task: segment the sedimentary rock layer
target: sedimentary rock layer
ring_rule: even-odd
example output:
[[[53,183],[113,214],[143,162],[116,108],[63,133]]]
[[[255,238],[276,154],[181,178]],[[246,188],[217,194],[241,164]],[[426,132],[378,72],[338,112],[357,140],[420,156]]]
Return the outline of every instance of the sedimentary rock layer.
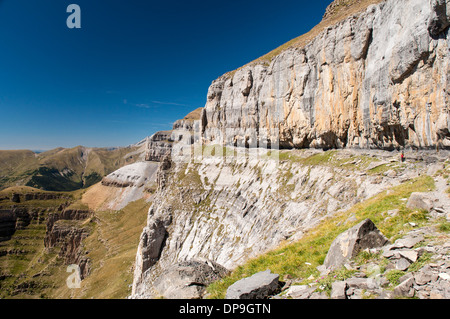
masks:
[[[443,147],[450,148],[449,69],[449,42],[450,0],[388,0],[368,7],[363,13],[350,16],[337,24],[327,28],[305,46],[289,48],[274,58],[270,63],[252,63],[232,73],[227,74],[214,81],[208,91],[207,102],[202,115],[203,135],[206,141],[218,140],[231,144],[251,146],[266,140],[279,143],[282,148],[336,148],[351,147],[391,149],[400,147],[427,148]]]

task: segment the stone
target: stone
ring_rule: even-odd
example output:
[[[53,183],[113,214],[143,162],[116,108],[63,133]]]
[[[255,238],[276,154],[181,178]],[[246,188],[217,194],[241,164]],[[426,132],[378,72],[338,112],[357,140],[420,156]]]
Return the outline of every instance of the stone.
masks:
[[[329,268],[328,270],[324,265],[320,265],[315,268],[319,271],[320,275],[321,276],[325,276],[329,274],[330,272]]]
[[[309,299],[329,299],[326,293],[322,292],[316,292],[310,295]]]
[[[375,299],[391,299],[391,293],[387,292],[389,291],[383,290],[382,290],[378,297]]]
[[[348,299],[363,299],[363,295],[364,291],[363,289],[359,289],[351,288],[351,294],[346,294],[348,295]]]
[[[414,276],[415,282],[418,285],[424,285],[428,283],[432,280],[432,273],[423,269],[422,269]]]
[[[444,169],[444,164],[442,163],[434,163],[436,164],[431,164],[428,168],[426,174],[431,176],[435,175],[438,171]]]
[[[450,281],[450,275],[446,273],[440,273],[439,276],[439,278],[442,278],[444,280]]]
[[[375,225],[370,219],[367,219],[339,235],[333,242],[329,250],[325,259],[324,264],[327,268],[337,268],[345,264],[349,260],[353,258],[361,251],[367,248],[372,248],[381,247],[389,243],[388,239],[377,229]]]
[[[293,285],[286,291],[285,296],[290,297],[294,299],[308,299],[311,295],[316,289],[316,287],[311,287],[307,285]]]
[[[443,295],[439,292],[433,291],[431,291],[429,295],[430,299],[444,299]]]
[[[430,299],[430,296],[429,292],[423,291],[417,291],[417,297],[420,299]]]
[[[338,281],[332,283],[331,298],[332,299],[347,299],[346,292],[345,294],[347,287],[347,283],[344,281]]]
[[[407,297],[411,298],[414,297],[414,291],[413,287],[414,283],[414,278],[412,277],[404,281],[394,288],[393,293],[393,297]]]
[[[375,279],[371,278],[355,278],[353,277],[346,280],[346,284],[349,288],[365,290],[369,289],[373,289],[377,288],[377,283]]]
[[[390,258],[396,256],[396,255],[399,256],[398,252],[394,250],[392,250],[389,248],[388,248],[383,251],[382,256],[385,258]],[[388,245],[391,246],[392,248],[392,245]]]
[[[421,235],[417,235],[419,236],[410,236],[399,239],[395,242],[391,248],[392,249],[407,248],[411,248],[413,247],[424,240],[424,237]]]
[[[385,173],[384,175],[389,177],[394,178],[397,176],[397,173],[393,170],[392,169],[386,172]]]
[[[412,193],[406,205],[407,208],[425,210],[429,212],[432,210],[434,203],[434,198],[428,193],[423,193],[415,192],[413,193]]]
[[[403,271],[407,270],[411,264],[406,258],[399,258],[395,263],[395,269]]]
[[[390,282],[389,283],[389,279],[388,281],[384,276],[378,275],[379,276],[375,279],[378,280],[378,284],[379,286],[384,288],[388,286]]]
[[[402,250],[400,251],[399,252],[400,256],[401,256],[407,259],[409,262],[414,263],[418,258],[418,253],[416,251],[410,250]]]
[[[408,273],[403,276],[399,278],[399,283],[401,283],[414,277],[415,276],[411,273]]]
[[[153,287],[157,295],[166,299],[198,299],[202,298],[206,290],[206,286],[217,280],[218,280],[228,273],[227,269],[218,264],[208,260],[191,260],[174,265],[162,273],[155,282]]]
[[[276,293],[279,288],[279,275],[275,274],[272,274],[270,270],[266,270],[268,271],[260,272],[252,276],[238,281],[229,287],[226,294],[226,299],[265,299],[272,295]]]

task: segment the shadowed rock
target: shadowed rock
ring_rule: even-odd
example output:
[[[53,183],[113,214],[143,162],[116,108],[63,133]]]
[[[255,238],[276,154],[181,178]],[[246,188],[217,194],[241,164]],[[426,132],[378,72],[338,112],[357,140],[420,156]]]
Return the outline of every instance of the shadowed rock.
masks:
[[[344,263],[353,258],[361,251],[367,248],[372,248],[381,247],[389,243],[388,239],[377,229],[375,225],[370,219],[367,219],[339,235],[333,242],[325,259],[324,264],[326,268],[337,268],[345,264]]]
[[[270,270],[266,270],[268,271],[260,272],[248,278],[245,278],[235,283],[228,288],[226,296],[226,299],[265,299],[269,296],[273,294],[278,290],[279,286],[279,275],[276,274],[272,274]]]
[[[229,272],[228,270],[218,264],[208,260],[202,261],[194,260],[179,263],[164,271],[162,275],[155,281],[154,288],[161,297],[168,299],[197,299],[202,298],[206,290],[206,286],[219,279]]]

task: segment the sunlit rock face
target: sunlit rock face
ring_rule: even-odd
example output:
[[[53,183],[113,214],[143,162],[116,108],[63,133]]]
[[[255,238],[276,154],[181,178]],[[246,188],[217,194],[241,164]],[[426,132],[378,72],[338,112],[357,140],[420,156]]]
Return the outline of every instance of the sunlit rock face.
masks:
[[[255,136],[266,136],[273,142],[279,141],[281,147],[292,148],[312,147],[317,148],[342,148],[346,147],[391,149],[401,147],[425,148],[450,147],[449,72],[449,37],[448,33],[450,4],[448,0],[390,0],[369,6],[364,12],[349,17],[335,25],[324,30],[304,47],[288,49],[274,58],[269,65],[251,64],[238,70],[233,74],[223,76],[213,82],[208,91],[207,101],[202,118],[204,136],[207,142],[220,138],[229,144],[242,145],[250,143]]]

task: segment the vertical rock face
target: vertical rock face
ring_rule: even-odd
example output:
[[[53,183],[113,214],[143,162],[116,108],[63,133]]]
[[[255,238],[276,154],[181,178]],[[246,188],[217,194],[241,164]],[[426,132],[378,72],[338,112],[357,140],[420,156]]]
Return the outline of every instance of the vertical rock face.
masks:
[[[145,272],[157,263],[159,259],[167,238],[168,236],[167,228],[171,223],[171,215],[167,211],[161,212],[155,215],[154,207],[152,206],[149,212],[149,216],[147,224],[142,233],[140,238],[135,265],[134,279],[132,291],[132,295],[137,294],[149,293],[145,291],[142,291],[148,288],[144,284],[143,286]]]
[[[161,160],[161,158],[170,153],[172,148],[173,142],[171,138],[172,131],[160,131],[151,136],[148,143],[147,148],[147,152],[145,158],[146,161],[153,161],[157,162]]]
[[[437,146],[450,148],[450,119],[448,83],[449,77],[449,37],[448,33],[450,4],[448,0],[389,0],[379,4],[370,6],[362,13],[349,17],[335,25],[325,29],[304,47],[292,47],[275,57],[269,65],[253,63],[238,70],[231,76],[225,75],[214,81],[208,91],[207,102],[202,115],[203,134],[206,141],[221,139],[226,143],[243,145],[253,138],[265,135],[273,142],[278,139],[281,147],[292,148],[314,147],[319,148],[334,148],[353,147],[390,149],[400,147],[433,148]]]
[[[432,13],[430,17],[428,26],[428,30],[431,36],[435,37],[439,37],[441,33],[445,31],[450,25],[450,6],[448,0],[430,0],[432,8]]]
[[[14,233],[16,229],[16,222],[17,218],[15,214],[14,214],[12,210],[0,210],[0,242],[4,241],[9,240]]]
[[[171,154],[174,146],[176,147],[177,143],[181,142],[185,145],[190,145],[194,143],[194,132],[200,132],[199,121],[202,114],[202,108],[198,108],[187,115],[184,118],[177,121],[173,124],[173,129],[169,131],[163,131],[157,132],[149,138],[145,160],[148,161],[160,162],[166,156]]]
[[[44,239],[44,246],[48,249],[55,247],[60,247],[59,256],[64,259],[65,264],[77,264],[80,268],[80,274],[82,280],[90,274],[90,260],[85,254],[82,241],[89,235],[89,230],[85,227],[81,226],[78,222],[83,221],[93,216],[92,211],[80,210],[74,210],[66,209],[61,212],[49,214],[47,225],[46,235]]]

